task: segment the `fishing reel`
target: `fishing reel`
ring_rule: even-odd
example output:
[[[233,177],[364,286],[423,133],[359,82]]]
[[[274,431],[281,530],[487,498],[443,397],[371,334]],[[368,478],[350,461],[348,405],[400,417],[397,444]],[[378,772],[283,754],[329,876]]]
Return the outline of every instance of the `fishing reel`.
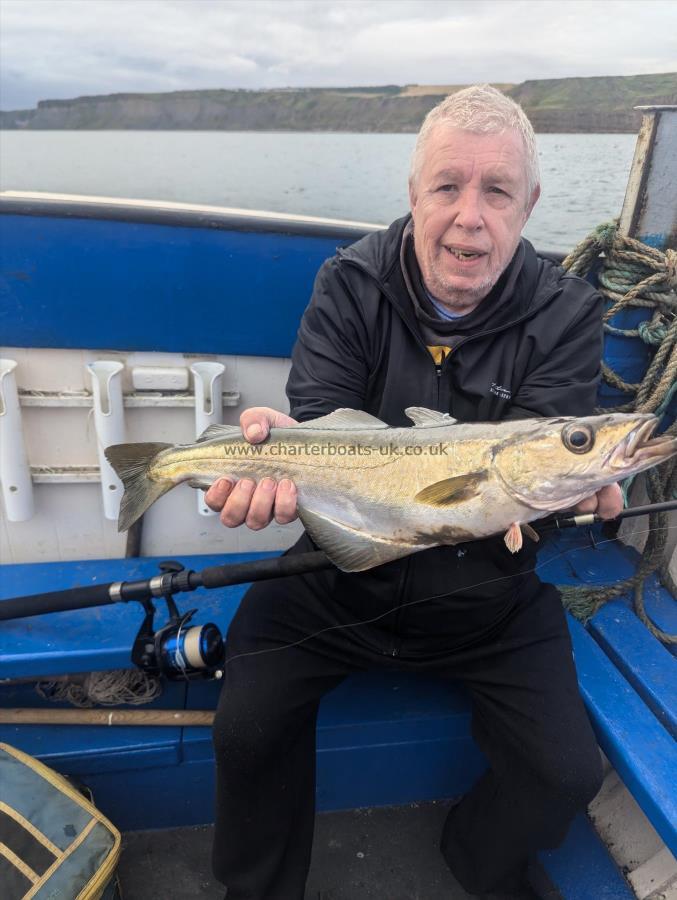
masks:
[[[188,625],[197,609],[192,609],[183,614],[179,612],[169,588],[173,576],[185,569],[179,562],[167,561],[160,564],[159,568],[163,574],[151,579],[151,591],[155,597],[161,596],[166,602],[170,619],[165,625],[155,632],[154,627],[155,607],[151,599],[140,600],[145,610],[145,616],[133,644],[131,657],[134,664],[149,674],[166,676],[169,680],[186,680],[200,678],[219,678],[223,677],[224,643],[220,629],[213,622],[202,625]]]

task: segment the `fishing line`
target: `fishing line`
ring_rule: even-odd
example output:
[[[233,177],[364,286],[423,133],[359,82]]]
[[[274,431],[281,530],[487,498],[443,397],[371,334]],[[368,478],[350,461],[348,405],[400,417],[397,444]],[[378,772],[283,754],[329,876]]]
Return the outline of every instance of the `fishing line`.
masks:
[[[453,590],[407,602],[396,606],[372,618],[351,623],[339,624],[325,627],[296,641],[275,647],[243,652],[230,657],[224,662],[224,669],[232,662],[241,658],[266,654],[296,647],[325,633],[346,628],[354,628],[375,623],[398,610],[403,609],[433,600],[449,597],[459,592],[529,574],[534,574],[541,568],[571,553],[590,548],[586,544],[563,551],[536,565],[533,569],[511,575],[501,576]],[[677,525],[658,527],[633,532],[633,535],[648,534],[653,531],[668,530],[675,529]],[[621,539],[617,537],[596,541],[596,548]]]

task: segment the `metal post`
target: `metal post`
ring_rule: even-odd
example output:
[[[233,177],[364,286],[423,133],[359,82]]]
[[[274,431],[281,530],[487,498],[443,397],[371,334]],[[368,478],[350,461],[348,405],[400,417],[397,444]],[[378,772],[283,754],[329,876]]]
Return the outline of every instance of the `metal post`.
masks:
[[[636,108],[643,112],[643,119],[639,133],[620,220],[620,230],[626,235],[661,250],[677,248],[677,178],[675,174],[675,161],[677,157],[677,105],[671,106],[642,106]]]

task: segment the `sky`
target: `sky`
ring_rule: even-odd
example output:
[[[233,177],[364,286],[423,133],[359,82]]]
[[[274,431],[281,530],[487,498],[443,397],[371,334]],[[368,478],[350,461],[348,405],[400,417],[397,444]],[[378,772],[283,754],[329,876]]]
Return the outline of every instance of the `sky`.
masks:
[[[38,100],[120,92],[153,92],[206,88],[250,88],[403,84],[463,84],[481,81],[518,82],[528,79],[602,75],[624,75],[677,71],[677,2],[673,0],[0,0],[0,109],[32,108]]]

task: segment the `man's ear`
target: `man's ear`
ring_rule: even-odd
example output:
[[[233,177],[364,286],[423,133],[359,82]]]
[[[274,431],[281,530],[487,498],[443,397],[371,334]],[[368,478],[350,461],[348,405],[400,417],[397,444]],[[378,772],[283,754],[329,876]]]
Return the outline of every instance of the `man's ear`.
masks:
[[[525,211],[525,223],[530,216],[533,209],[540,196],[541,191],[540,184],[537,184],[533,190]]]

